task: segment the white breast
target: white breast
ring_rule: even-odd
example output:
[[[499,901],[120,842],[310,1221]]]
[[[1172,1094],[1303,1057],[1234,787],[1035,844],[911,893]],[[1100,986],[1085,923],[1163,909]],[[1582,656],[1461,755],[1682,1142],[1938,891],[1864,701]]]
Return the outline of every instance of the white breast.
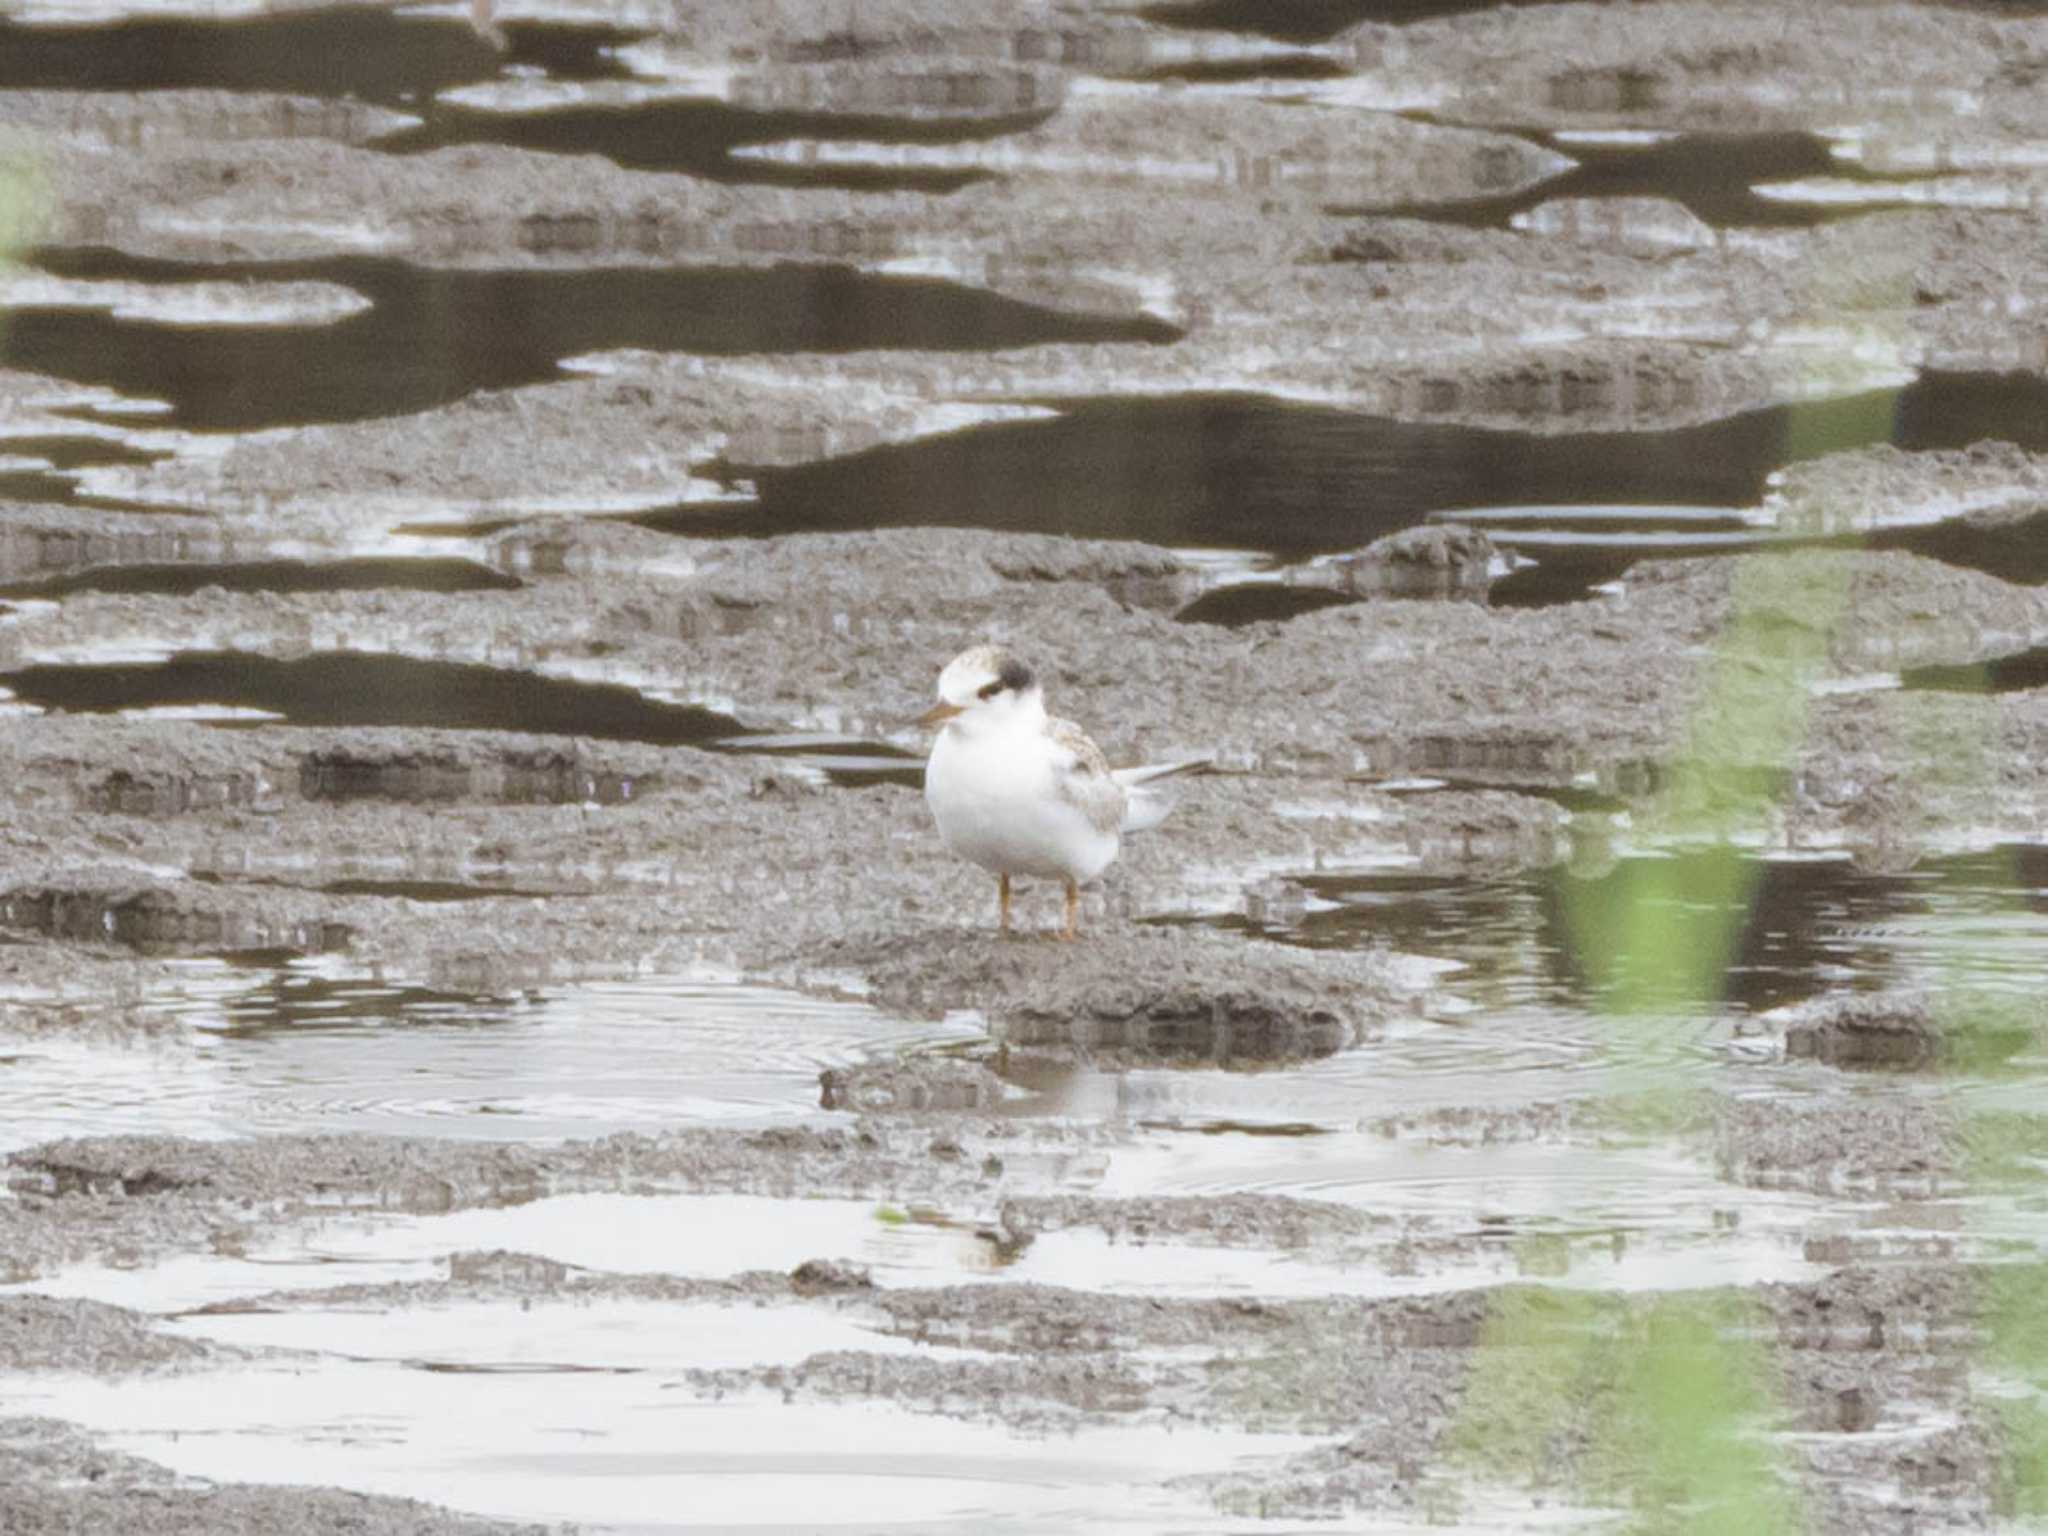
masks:
[[[1118,855],[1119,835],[1094,828],[1079,807],[1059,793],[1053,750],[1040,725],[1027,730],[988,730],[969,734],[952,725],[939,733],[925,775],[926,797],[944,842],[956,853],[995,873],[1088,881],[1098,875]]]

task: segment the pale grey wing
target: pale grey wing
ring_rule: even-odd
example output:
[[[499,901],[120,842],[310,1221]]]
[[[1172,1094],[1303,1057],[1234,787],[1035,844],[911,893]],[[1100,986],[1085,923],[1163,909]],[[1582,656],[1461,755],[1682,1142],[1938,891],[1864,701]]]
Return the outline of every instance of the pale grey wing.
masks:
[[[1123,832],[1147,831],[1162,822],[1173,807],[1175,797],[1171,789],[1161,787],[1158,781],[1179,775],[1202,771],[1212,766],[1212,759],[1198,758],[1162,764],[1140,765],[1113,770],[1111,777],[1126,790],[1127,803],[1121,826]]]
[[[1112,777],[1127,788],[1138,786],[1160,779],[1196,772],[1211,768],[1214,762],[1213,758],[1203,757],[1158,764],[1136,765],[1112,770]]]
[[[1050,719],[1046,731],[1058,750],[1054,766],[1055,779],[1062,796],[1078,807],[1096,830],[1105,834],[1117,834],[1124,820],[1127,798],[1124,788],[1113,776],[1101,751],[1075,723],[1062,719]]]

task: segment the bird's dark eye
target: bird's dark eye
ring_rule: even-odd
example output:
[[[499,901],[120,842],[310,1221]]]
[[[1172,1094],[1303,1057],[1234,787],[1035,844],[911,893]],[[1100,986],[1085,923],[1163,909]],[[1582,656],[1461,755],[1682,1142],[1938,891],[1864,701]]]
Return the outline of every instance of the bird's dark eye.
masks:
[[[978,690],[977,696],[983,700],[989,700],[1002,690],[1004,685],[999,679],[986,684]]]

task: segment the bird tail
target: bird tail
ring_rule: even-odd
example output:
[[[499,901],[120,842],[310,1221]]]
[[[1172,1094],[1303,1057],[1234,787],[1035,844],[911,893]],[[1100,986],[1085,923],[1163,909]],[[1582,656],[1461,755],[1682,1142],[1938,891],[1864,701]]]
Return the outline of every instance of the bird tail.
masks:
[[[1142,765],[1112,770],[1112,778],[1126,790],[1126,806],[1120,827],[1121,832],[1128,833],[1148,830],[1163,821],[1173,807],[1175,796],[1171,790],[1155,787],[1160,780],[1204,770],[1211,766],[1212,759],[1198,758],[1163,764]]]

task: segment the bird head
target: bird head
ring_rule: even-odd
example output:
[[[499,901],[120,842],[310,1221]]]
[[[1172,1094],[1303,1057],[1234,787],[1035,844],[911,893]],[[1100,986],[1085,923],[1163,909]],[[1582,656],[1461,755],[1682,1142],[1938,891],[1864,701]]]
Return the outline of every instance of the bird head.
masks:
[[[992,719],[999,713],[1039,703],[1039,686],[1031,668],[998,647],[985,644],[960,653],[941,671],[936,689],[938,702],[916,721],[923,728],[936,728],[958,717],[968,715]]]

